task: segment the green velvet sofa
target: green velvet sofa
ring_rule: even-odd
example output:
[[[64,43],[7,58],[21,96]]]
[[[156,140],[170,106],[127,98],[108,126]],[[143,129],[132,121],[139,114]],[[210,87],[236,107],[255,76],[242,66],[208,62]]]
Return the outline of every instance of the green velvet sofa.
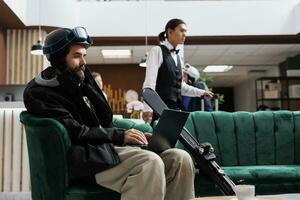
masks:
[[[279,111],[275,112],[261,111],[263,112],[236,112],[232,113],[224,112],[192,112],[185,126],[199,142],[210,142],[214,147],[218,162],[229,176],[236,182],[242,182],[248,184],[256,184],[256,194],[268,194],[296,192],[300,192],[300,112]],[[120,194],[110,190],[101,187],[95,183],[90,184],[83,181],[75,182],[68,179],[66,159],[66,154],[70,145],[70,141],[66,130],[60,123],[55,120],[46,118],[37,118],[25,111],[20,114],[21,121],[25,126],[29,155],[33,200],[64,200],[62,199],[75,200],[83,199],[96,200],[105,199],[109,200],[120,199]],[[196,175],[195,188],[197,196],[201,196],[221,194],[219,190],[201,173]],[[113,119],[116,126],[128,129],[133,128],[148,132],[152,132],[152,128],[144,124],[137,124],[127,119]],[[184,148],[179,141],[176,145],[177,148]]]
[[[185,126],[195,138],[200,142],[209,142],[213,145],[217,158],[216,160],[226,173],[235,183],[254,184],[256,187],[256,194],[268,194],[300,192],[300,112],[280,111],[275,112],[267,111],[262,111],[258,112],[195,112],[190,114],[190,117]],[[208,181],[201,173],[196,176],[195,185],[196,194],[201,195],[213,195],[220,193],[210,181]],[[183,148],[182,144],[178,143],[176,148]]]

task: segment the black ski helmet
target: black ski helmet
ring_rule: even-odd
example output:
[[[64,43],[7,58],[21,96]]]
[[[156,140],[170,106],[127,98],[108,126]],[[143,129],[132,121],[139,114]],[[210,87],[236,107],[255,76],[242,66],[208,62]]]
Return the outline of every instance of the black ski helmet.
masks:
[[[46,38],[44,44],[43,48],[43,52],[46,56],[49,61],[51,61],[51,55],[53,55],[65,50],[67,47],[68,49],[71,44],[82,44],[86,47],[84,48],[88,48],[92,45],[92,40],[84,27],[76,27],[72,29],[64,28],[60,28],[53,31],[49,33]]]

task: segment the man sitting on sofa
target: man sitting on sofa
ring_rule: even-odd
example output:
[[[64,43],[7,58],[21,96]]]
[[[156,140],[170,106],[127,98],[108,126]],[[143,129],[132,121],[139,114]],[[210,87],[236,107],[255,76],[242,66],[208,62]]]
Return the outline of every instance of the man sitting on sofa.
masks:
[[[68,131],[72,144],[71,148],[68,154],[69,172],[71,178],[82,178],[93,177],[98,184],[121,193],[121,198],[125,200],[146,199],[152,200],[175,199],[187,200],[194,197],[194,175],[195,171],[192,159],[189,154],[182,150],[176,149],[167,149],[158,155],[152,152],[136,147],[124,146],[128,144],[147,144],[151,135],[132,129],[126,131],[112,126],[112,112],[104,96],[86,67],[85,57],[87,48],[91,45],[91,40],[84,27],[77,27],[73,29],[61,28],[52,32],[47,36],[43,50],[52,65],[43,71],[39,75],[29,82],[24,92],[24,102],[28,111],[36,116],[54,118],[63,124]]]

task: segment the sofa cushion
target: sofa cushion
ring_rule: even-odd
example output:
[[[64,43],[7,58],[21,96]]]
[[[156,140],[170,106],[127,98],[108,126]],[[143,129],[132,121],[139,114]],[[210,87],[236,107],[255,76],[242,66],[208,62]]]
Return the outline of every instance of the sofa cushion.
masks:
[[[65,200],[87,200],[85,199],[94,200],[104,199],[115,200],[120,200],[120,193],[115,192],[111,190],[100,186],[96,184],[92,185],[88,185],[82,186],[81,184],[79,185],[74,185],[68,188],[67,195],[67,199]]]
[[[237,184],[255,184],[257,193],[262,194],[266,194],[288,192],[294,192],[300,190],[300,166],[296,165],[262,165],[258,166],[240,166],[226,167],[222,167],[227,175]],[[206,195],[221,194],[221,193],[212,182],[207,179],[202,173],[201,173],[196,176],[195,181],[195,186],[196,194]]]
[[[224,170],[227,174],[230,177],[234,180],[239,180],[243,179],[246,183],[270,183],[293,182],[300,182],[300,166],[298,165],[259,165],[255,166],[241,166],[227,167],[223,167]]]

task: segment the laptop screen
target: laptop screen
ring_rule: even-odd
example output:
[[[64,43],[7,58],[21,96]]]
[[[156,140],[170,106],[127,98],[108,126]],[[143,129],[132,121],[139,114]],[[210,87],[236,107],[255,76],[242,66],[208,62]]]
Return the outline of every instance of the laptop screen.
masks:
[[[153,136],[154,138],[157,134],[158,135],[166,139],[171,147],[174,147],[184,126],[189,115],[189,112],[185,112],[177,110],[169,109],[165,109],[162,114],[157,125],[154,129]]]

